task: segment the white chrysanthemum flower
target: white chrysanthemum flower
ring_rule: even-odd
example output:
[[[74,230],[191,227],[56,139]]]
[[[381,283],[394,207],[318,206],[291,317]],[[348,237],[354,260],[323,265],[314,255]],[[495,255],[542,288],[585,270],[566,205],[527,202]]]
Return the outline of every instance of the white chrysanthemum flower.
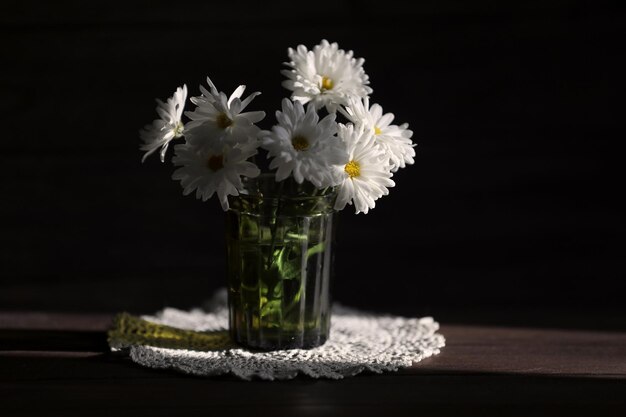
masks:
[[[187,88],[184,84],[183,87],[178,87],[173,96],[167,99],[165,103],[158,99],[156,100],[158,104],[156,111],[160,118],[153,121],[153,123],[144,127],[140,132],[140,137],[145,143],[140,146],[140,150],[147,151],[142,158],[142,163],[151,154],[161,147],[160,158],[161,162],[164,162],[165,154],[171,140],[179,138],[183,136],[184,126],[181,120],[186,99],[187,99]]]
[[[399,168],[403,168],[408,164],[413,164],[415,155],[414,147],[416,146],[411,140],[413,132],[407,128],[409,124],[405,123],[399,126],[391,124],[395,116],[391,113],[383,114],[383,108],[378,104],[373,104],[370,109],[369,102],[369,97],[362,100],[358,99],[351,99],[344,115],[357,126],[363,125],[364,129],[370,132],[374,135],[376,144],[382,148],[388,157],[392,172],[396,172]]]
[[[297,183],[301,183],[306,179],[319,188],[335,185],[339,182],[332,165],[344,164],[348,161],[344,143],[336,137],[337,127],[335,120],[335,114],[329,114],[320,121],[314,106],[310,105],[305,110],[301,102],[293,102],[285,98],[282,102],[282,112],[277,110],[276,115],[278,123],[269,131],[262,132],[261,137],[262,147],[268,150],[268,158],[274,158],[270,164],[270,169],[277,168],[276,181],[282,181],[292,174]]]
[[[196,190],[196,198],[206,201],[216,193],[224,210],[229,208],[228,195],[238,195],[243,188],[241,176],[253,178],[260,174],[259,168],[247,159],[256,154],[257,150],[255,146],[247,145],[224,145],[221,150],[216,151],[208,147],[198,147],[190,143],[175,146],[174,165],[181,166],[172,175],[173,180],[180,180],[184,189],[183,194],[187,195]]]
[[[202,95],[197,97],[192,97],[191,101],[197,106],[194,111],[184,113],[191,119],[186,128],[186,140],[200,147],[208,147],[216,151],[220,151],[225,144],[232,145],[239,143],[249,143],[257,141],[257,137],[260,130],[254,123],[261,121],[266,116],[264,111],[242,112],[260,92],[254,92],[242,101],[241,97],[246,87],[241,85],[227,98],[226,94],[218,91],[212,81],[207,77],[210,90],[200,87]]]
[[[291,62],[285,63],[292,69],[280,71],[289,79],[283,81],[283,86],[292,91],[292,99],[304,103],[312,102],[317,109],[325,105],[329,112],[335,112],[339,105],[347,105],[349,97],[365,97],[373,92],[369,85],[369,78],[363,68],[364,58],[355,59],[352,51],[346,52],[338,48],[337,42],[331,44],[326,40],[322,40],[321,44],[317,45],[310,52],[304,45],[299,45],[296,49],[288,48],[288,54]]]
[[[371,132],[360,127],[356,127],[351,124],[347,125],[340,125],[338,136],[345,142],[349,157],[349,161],[344,165],[340,167],[343,181],[339,186],[338,194],[335,206],[335,210],[341,210],[348,204],[354,204],[357,215],[361,212],[367,214],[369,210],[375,207],[375,200],[388,194],[388,187],[392,187],[396,184],[391,180],[392,174],[385,155],[380,147],[376,146],[374,136]]]

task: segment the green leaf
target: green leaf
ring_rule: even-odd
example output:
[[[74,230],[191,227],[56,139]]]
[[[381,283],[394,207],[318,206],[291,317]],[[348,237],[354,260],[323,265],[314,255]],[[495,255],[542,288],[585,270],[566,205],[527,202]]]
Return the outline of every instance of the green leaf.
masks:
[[[263,303],[260,313],[261,317],[266,317],[272,315],[280,315],[281,313],[281,300],[270,300],[268,301]]]
[[[313,255],[318,253],[323,252],[325,246],[324,242],[322,242],[315,245],[307,250],[307,258]]]
[[[301,273],[302,256],[301,255],[301,243],[292,243],[290,244],[286,244],[279,253],[276,259],[276,264],[282,279],[288,280],[289,279],[299,278]]]

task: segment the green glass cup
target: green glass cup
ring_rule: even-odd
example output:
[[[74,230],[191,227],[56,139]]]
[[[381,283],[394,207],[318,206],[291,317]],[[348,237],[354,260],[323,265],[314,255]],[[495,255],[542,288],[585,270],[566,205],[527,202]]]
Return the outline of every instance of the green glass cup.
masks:
[[[333,188],[318,190],[311,185],[301,185],[289,180],[277,183],[273,175],[265,174],[257,178],[244,180],[244,190],[239,196],[230,198],[230,208],[227,212],[226,232],[228,257],[228,294],[230,334],[234,341],[248,348],[261,350],[306,349],[322,345],[329,337],[331,312],[331,280],[333,272],[333,249],[337,216],[333,207],[337,193]]]

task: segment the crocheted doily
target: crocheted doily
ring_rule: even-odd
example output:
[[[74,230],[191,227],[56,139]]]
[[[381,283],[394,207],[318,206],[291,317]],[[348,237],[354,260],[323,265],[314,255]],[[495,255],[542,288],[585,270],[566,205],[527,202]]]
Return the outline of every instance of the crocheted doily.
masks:
[[[293,378],[300,373],[316,378],[339,379],[366,371],[378,373],[385,371],[395,371],[402,367],[406,367],[438,353],[445,344],[444,336],[436,333],[440,326],[431,318],[405,318],[370,314],[339,306],[333,308],[332,325],[329,340],[322,346],[307,350],[296,349],[266,352],[254,352],[240,347],[231,342],[228,333],[228,310],[226,304],[226,292],[221,290],[205,308],[185,311],[167,307],[153,316],[136,317],[124,313],[117,316],[113,327],[109,334],[109,345],[113,351],[127,351],[134,362],[151,368],[172,369],[200,376],[209,376],[230,373],[247,380],[257,377],[268,380]]]

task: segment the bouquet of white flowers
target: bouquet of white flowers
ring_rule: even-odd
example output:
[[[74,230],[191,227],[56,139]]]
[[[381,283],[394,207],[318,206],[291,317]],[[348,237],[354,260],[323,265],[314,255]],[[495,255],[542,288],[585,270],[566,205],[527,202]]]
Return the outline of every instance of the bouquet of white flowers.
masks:
[[[394,183],[391,178],[394,172],[414,162],[415,150],[407,124],[394,125],[392,113],[384,114],[380,104],[369,105],[369,80],[363,69],[363,61],[324,40],[310,51],[302,45],[288,51],[290,61],[283,73],[287,78],[282,85],[293,93],[282,101],[282,109],[276,112],[276,124],[269,130],[262,130],[256,125],[266,117],[264,111],[245,111],[259,92],[243,97],[245,86],[241,85],[228,97],[207,78],[208,88],[200,87],[201,95],[189,99],[196,108],[183,113],[187,99],[186,84],[165,102],[158,101],[157,113],[160,117],[142,131],[144,158],[161,148],[160,156],[163,162],[170,142],[183,137],[185,142],[175,146],[173,179],[180,180],[185,195],[195,192],[204,202],[216,193],[227,216],[227,228],[230,330],[235,341],[257,349],[307,348],[322,345],[328,336],[330,325],[329,281],[332,274],[333,216],[348,204],[353,204],[357,213],[367,213]],[[263,174],[255,161],[260,150],[269,158],[268,173]],[[190,120],[183,124],[183,114]]]
[[[283,98],[282,109],[276,112],[277,124],[266,132],[255,125],[266,117],[263,111],[245,111],[259,92],[253,93],[244,98],[245,85],[240,85],[229,97],[218,89],[208,77],[208,89],[200,85],[201,95],[189,99],[196,109],[183,113],[187,98],[187,88],[184,84],[165,103],[157,99],[159,118],[142,130],[144,158],[159,149],[162,163],[171,141],[184,137],[184,143],[175,146],[174,164],[179,167],[172,176],[180,181],[186,195],[194,191],[204,202],[216,193],[224,210],[229,208],[228,195],[236,196],[246,191],[241,178],[254,178],[262,172],[252,160],[261,147],[272,160],[268,168],[275,170],[275,180],[279,182],[291,178],[298,184],[308,181],[319,190],[335,187],[338,193],[333,207],[338,211],[353,203],[357,213],[366,213],[375,206],[375,201],[388,193],[388,188],[395,185],[391,178],[394,172],[414,162],[415,150],[408,124],[393,125],[393,113],[384,114],[380,104],[369,105],[369,78],[363,68],[364,59],[353,58],[353,52],[340,50],[337,44],[324,40],[310,51],[303,45],[288,50],[290,61],[282,72],[287,77],[282,86],[292,91],[291,99]],[[327,113],[323,118],[318,114],[324,107]],[[338,116],[344,118],[345,123],[337,122]],[[190,120],[183,123],[183,114]]]

